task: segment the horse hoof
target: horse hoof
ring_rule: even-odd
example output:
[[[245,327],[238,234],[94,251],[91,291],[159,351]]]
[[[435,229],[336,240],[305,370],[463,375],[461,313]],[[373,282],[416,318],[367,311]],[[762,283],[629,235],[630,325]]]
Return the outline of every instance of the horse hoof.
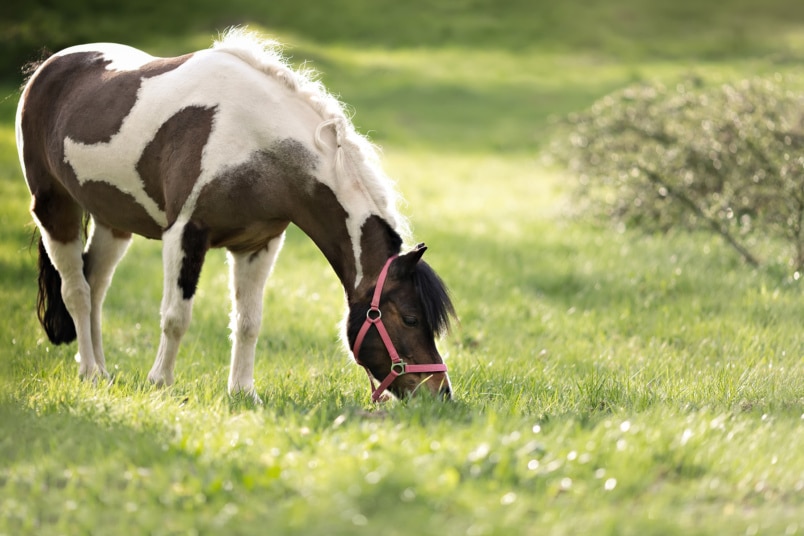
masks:
[[[111,380],[111,376],[105,368],[97,366],[96,364],[86,365],[82,363],[79,367],[79,378],[84,381],[88,381],[93,383],[93,385],[97,385],[99,383],[106,383]],[[80,355],[76,354],[76,360],[80,359]]]
[[[172,376],[170,376],[152,371],[148,375],[148,381],[155,386],[160,388],[169,386],[173,384],[174,380]]]
[[[113,382],[112,378],[107,371],[101,369],[97,369],[90,373],[79,373],[79,377],[82,381],[91,383],[93,386],[97,386],[101,385],[106,386],[111,385]]]
[[[257,406],[262,406],[264,403],[260,396],[257,393],[255,389],[251,388],[252,389],[229,389],[229,396],[233,398],[240,398],[244,400],[248,401]]]

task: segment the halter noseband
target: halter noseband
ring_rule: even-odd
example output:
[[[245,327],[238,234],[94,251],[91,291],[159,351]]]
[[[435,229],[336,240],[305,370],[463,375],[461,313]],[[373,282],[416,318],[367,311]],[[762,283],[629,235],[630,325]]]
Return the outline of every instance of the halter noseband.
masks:
[[[379,275],[369,310],[366,315],[366,319],[358,333],[352,352],[357,363],[365,369],[369,377],[372,390],[372,401],[377,402],[383,393],[397,377],[409,373],[447,372],[446,364],[408,364],[400,358],[382,321],[382,313],[379,307],[382,291],[390,265],[398,257],[394,255],[387,260]],[[372,325],[375,326],[387,350],[391,360],[391,371],[379,385],[375,388],[373,380],[368,368],[359,359],[359,352],[365,337]]]

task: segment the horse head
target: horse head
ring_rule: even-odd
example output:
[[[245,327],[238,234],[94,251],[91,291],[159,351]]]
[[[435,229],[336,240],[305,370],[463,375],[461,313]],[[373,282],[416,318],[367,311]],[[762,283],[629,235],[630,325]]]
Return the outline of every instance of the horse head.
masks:
[[[372,387],[374,400],[378,400],[386,389],[400,398],[412,394],[424,386],[431,394],[451,399],[451,388],[445,365],[435,343],[435,338],[449,328],[449,321],[455,314],[447,289],[436,273],[421,258],[427,247],[421,244],[410,252],[388,259],[375,285],[362,289],[350,304],[347,326],[348,341],[355,358],[380,384],[377,388]]]

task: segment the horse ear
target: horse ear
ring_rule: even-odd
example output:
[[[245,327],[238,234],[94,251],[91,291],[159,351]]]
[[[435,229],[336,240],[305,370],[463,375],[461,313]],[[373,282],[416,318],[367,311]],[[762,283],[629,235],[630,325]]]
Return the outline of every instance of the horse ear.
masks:
[[[398,264],[400,273],[407,274],[411,274],[415,269],[416,265],[420,260],[427,249],[427,247],[424,243],[420,243],[415,248],[408,252],[399,256],[398,259]]]

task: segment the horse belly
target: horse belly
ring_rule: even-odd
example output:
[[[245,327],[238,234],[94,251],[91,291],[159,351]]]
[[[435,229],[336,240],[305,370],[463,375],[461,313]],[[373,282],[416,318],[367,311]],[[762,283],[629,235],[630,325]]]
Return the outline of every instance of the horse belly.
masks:
[[[282,234],[289,225],[288,221],[277,220],[273,222],[265,222],[253,223],[240,228],[224,228],[212,229],[210,239],[211,247],[216,248],[223,247],[235,252],[250,252],[257,251],[263,248],[272,240]]]
[[[153,219],[134,197],[116,188],[113,184],[97,181],[84,183],[73,195],[79,203],[96,221],[110,228],[128,232],[152,239],[160,239],[165,228]]]

